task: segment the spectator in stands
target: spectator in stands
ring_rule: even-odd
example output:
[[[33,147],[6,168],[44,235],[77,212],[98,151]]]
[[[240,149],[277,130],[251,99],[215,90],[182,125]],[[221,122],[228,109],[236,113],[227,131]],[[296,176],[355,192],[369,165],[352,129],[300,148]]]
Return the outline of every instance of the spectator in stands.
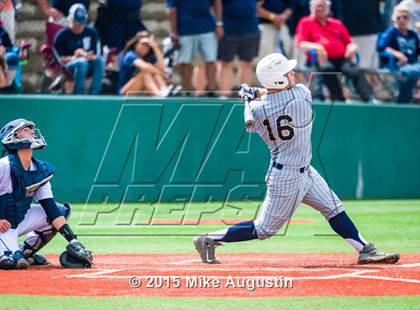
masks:
[[[3,26],[7,32],[9,36],[12,43],[15,41],[15,10],[14,5],[12,0],[0,0],[0,20],[3,24]]]
[[[182,86],[184,91],[191,92],[193,88],[192,82],[193,68],[193,63],[197,60],[196,55],[199,51],[202,59],[205,63],[205,68],[207,80],[207,90],[212,95],[216,90],[216,72],[217,46],[217,37],[223,36],[223,26],[221,12],[221,5],[220,0],[205,0],[201,1],[181,0],[167,0],[167,5],[169,9],[171,36],[175,44],[180,44],[180,51],[178,61],[181,65]],[[214,16],[211,11],[213,7]]]
[[[389,28],[379,39],[378,46],[379,51],[386,51],[392,54],[397,59],[399,70],[406,79],[400,83],[398,101],[400,103],[407,103],[411,102],[413,94],[413,90],[416,85],[417,81],[420,76],[420,69],[419,56],[420,52],[419,43],[419,39],[415,31],[409,29],[410,21],[410,12],[407,7],[398,4],[394,9],[392,17],[394,21],[394,26]]]
[[[11,86],[14,80],[19,62],[19,58],[17,54],[11,50],[13,46],[10,38],[7,32],[3,26],[0,26],[0,93],[6,89]]]
[[[286,23],[289,18],[292,14],[291,6],[292,4],[292,0],[264,0],[257,3],[258,4],[259,28],[261,32],[260,50],[259,53],[260,57],[263,57],[278,50],[285,54],[290,56],[291,48],[291,44],[292,44],[288,27]]]
[[[292,0],[292,4],[291,9],[293,13],[291,17],[289,18],[288,23],[291,35],[295,35],[297,25],[301,18],[310,15],[310,0]],[[342,20],[343,16],[342,7],[342,2],[345,0],[331,0],[331,4],[330,15],[335,18]]]
[[[304,54],[300,53],[296,45],[296,41],[294,38],[296,30],[297,25],[300,19],[306,16],[310,15],[310,6],[309,4],[310,0],[291,0],[291,9],[293,13],[290,17],[287,22],[292,40],[292,45],[293,49],[292,53],[293,57],[297,59],[299,65],[302,66],[304,63],[306,58]],[[331,8],[330,13],[331,17],[334,17],[340,19],[342,18],[342,0],[331,0]],[[299,80],[299,73],[297,77]]]
[[[99,44],[97,32],[94,28],[87,26],[88,16],[86,9],[82,4],[75,4],[70,8],[68,17],[69,25],[57,33],[54,42],[54,47],[58,53],[64,66],[70,70],[73,76],[74,82],[74,94],[83,94],[85,91],[85,82],[88,76],[92,77],[89,94],[99,94],[102,86],[102,79],[104,75],[104,60],[99,54]]]
[[[168,95],[169,90],[166,83],[164,73],[165,67],[163,54],[152,36],[144,32],[138,34],[127,43],[123,51],[123,55],[121,59],[120,66],[118,88],[121,95],[147,95],[160,96],[164,97]]]
[[[222,0],[223,21],[224,25],[224,36],[219,40],[218,55],[218,59],[221,63],[220,74],[220,87],[222,98],[230,95],[235,81],[233,74],[233,60],[237,55],[239,59],[238,77],[240,83],[252,84],[253,76],[252,60],[259,55],[259,51],[260,35],[258,26],[257,7],[257,0]]]
[[[50,22],[53,22],[62,24],[66,24],[66,17],[68,16],[70,8],[75,4],[79,3],[84,5],[87,11],[89,11],[90,1],[91,0],[37,0],[40,7],[46,16],[50,18]]]
[[[384,0],[383,12],[384,18],[384,26],[386,27],[391,26],[393,25],[392,16],[393,10],[395,6],[401,2],[401,0]]]
[[[2,89],[5,87],[7,87],[7,65],[5,60],[2,55],[1,57],[0,55],[0,94]],[[0,54],[2,53],[2,49],[0,46]]]
[[[123,49],[127,41],[134,37],[139,32],[147,30],[140,19],[140,13],[142,5],[142,0],[101,0],[97,12],[97,18],[95,23],[95,27],[97,30],[103,46],[106,46],[110,49],[116,49],[118,53]]]
[[[372,90],[365,77],[362,70],[353,62],[357,49],[357,45],[353,43],[347,30],[343,24],[337,19],[328,17],[330,6],[330,1],[326,0],[311,0],[310,4],[311,8],[311,15],[307,17],[302,18],[297,27],[296,36],[297,43],[299,48],[305,51],[315,51],[318,69],[322,72],[341,72],[346,76],[350,77],[354,82],[356,90],[361,100],[366,101],[371,100],[372,94]],[[323,77],[331,95],[332,100],[345,101],[340,81],[339,75],[334,75],[328,74]]]
[[[358,46],[359,60],[359,66],[363,68],[376,67],[376,47],[377,33],[384,31],[383,18],[381,14],[381,4],[382,0],[352,0],[352,1],[343,1],[343,22],[349,31],[353,41]]]
[[[207,91],[207,80],[205,63],[202,61],[198,61],[200,62],[195,63],[193,70],[192,81],[192,86],[195,90],[194,95],[197,97],[204,97],[208,96],[211,97],[216,96],[216,94],[212,92]]]
[[[409,28],[415,31],[419,34],[420,32],[420,0],[405,0],[400,3],[400,4],[406,7],[407,7],[410,12],[410,24]]]

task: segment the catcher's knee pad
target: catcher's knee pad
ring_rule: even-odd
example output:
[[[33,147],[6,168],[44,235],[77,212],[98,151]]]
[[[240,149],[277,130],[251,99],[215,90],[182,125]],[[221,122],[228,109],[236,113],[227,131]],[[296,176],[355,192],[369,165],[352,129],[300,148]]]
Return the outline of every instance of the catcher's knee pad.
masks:
[[[59,208],[61,215],[65,217],[66,220],[70,220],[69,219],[71,215],[71,205],[69,203],[65,202],[66,203],[62,204],[57,203],[57,207]]]
[[[28,234],[26,239],[22,245],[21,245],[20,249],[26,258],[31,257],[48,243],[57,235],[57,231],[52,227],[42,231],[35,231]],[[60,212],[65,218],[67,221],[70,217],[71,213],[71,205],[67,203],[61,204],[57,204],[58,209],[59,207]]]
[[[43,231],[34,231],[28,234],[26,239],[20,248],[25,257],[30,257],[37,252],[53,239],[57,233],[58,232],[52,227],[48,229]]]

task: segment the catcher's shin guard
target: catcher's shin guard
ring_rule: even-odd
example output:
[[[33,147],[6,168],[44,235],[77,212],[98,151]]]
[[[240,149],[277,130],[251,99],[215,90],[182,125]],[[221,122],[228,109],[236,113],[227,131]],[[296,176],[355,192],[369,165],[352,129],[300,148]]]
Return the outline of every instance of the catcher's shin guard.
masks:
[[[23,254],[25,258],[32,258],[34,254],[44,247],[48,243],[54,238],[57,232],[53,227],[49,227],[42,231],[34,231],[27,234],[27,237],[23,244],[19,247]],[[56,203],[61,212],[64,217],[68,220],[71,214],[71,207],[69,203],[60,204]],[[35,259],[34,261],[36,264],[39,260]]]

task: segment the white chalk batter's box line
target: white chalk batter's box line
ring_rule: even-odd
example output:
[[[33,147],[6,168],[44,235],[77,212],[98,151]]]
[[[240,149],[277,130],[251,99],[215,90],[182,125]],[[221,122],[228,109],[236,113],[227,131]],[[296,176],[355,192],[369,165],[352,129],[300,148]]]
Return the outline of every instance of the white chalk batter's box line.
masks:
[[[349,272],[340,274],[332,275],[318,276],[284,277],[285,279],[296,280],[330,280],[344,278],[361,278],[400,282],[415,283],[420,284],[420,280],[395,277],[391,277],[370,275],[364,275],[367,273],[375,273],[384,270],[388,270],[396,268],[414,268],[420,266],[420,262],[418,263],[414,263],[399,265],[389,266],[379,269],[355,269]],[[165,277],[175,276],[173,275],[110,275],[110,274],[123,271],[144,270],[150,270],[151,266],[146,267],[139,267],[116,269],[102,269],[98,271],[87,273],[65,276],[69,278],[106,279],[128,279],[134,276],[141,278],[156,277],[160,276]],[[252,269],[248,268],[242,270],[235,268],[180,268],[181,266],[174,268],[158,268],[158,271],[176,271],[180,272],[185,271],[232,271],[236,272],[251,271],[257,271],[261,272],[268,271],[304,271],[302,272],[314,271],[314,269],[298,268],[289,268],[285,267],[281,268],[258,268]],[[271,279],[276,276],[245,276],[241,275],[229,276],[214,276],[196,275],[199,276],[206,277],[212,279],[217,279],[224,280],[232,277],[242,279]],[[335,270],[335,268],[319,268],[315,271],[327,271]],[[188,275],[186,276],[179,276],[180,278],[185,279],[195,275]],[[336,269],[342,270],[338,266]]]

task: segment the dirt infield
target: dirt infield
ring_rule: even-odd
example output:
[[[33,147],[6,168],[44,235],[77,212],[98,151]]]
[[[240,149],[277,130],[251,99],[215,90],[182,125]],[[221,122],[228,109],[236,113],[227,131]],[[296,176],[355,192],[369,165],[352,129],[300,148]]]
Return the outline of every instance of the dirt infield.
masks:
[[[0,294],[44,295],[59,296],[69,295],[76,296],[139,296],[208,297],[268,297],[291,296],[407,296],[420,295],[420,254],[402,254],[400,262],[396,265],[371,265],[363,266],[355,265],[356,256],[349,254],[301,254],[278,253],[274,254],[232,254],[218,255],[224,262],[220,265],[203,265],[194,254],[130,254],[96,255],[94,269],[80,270],[69,270],[56,266],[38,267],[17,271],[0,271]],[[57,256],[47,256],[53,263],[58,265]],[[139,286],[139,279],[141,284],[137,289],[130,286]]]

